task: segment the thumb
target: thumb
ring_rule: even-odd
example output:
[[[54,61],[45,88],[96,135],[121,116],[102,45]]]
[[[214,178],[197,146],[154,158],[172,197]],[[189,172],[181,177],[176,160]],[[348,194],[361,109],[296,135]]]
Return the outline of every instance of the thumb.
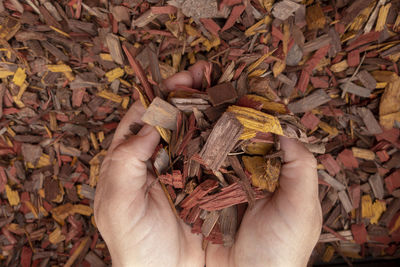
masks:
[[[280,183],[280,187],[278,190],[278,196],[286,199],[291,198],[295,198],[301,200],[310,200],[318,197],[318,183],[317,168],[316,170],[317,163],[315,158],[301,143],[296,140],[281,136],[280,138],[281,146],[285,156],[283,157],[284,163],[281,170]]]
[[[109,166],[111,174],[119,174],[112,177],[108,176],[108,178],[113,180],[113,182],[124,186],[128,186],[132,189],[138,189],[145,185],[147,178],[147,170],[146,161],[149,160],[159,142],[160,137],[156,129],[149,125],[144,125],[137,135],[132,136],[117,146],[111,154],[111,162]]]

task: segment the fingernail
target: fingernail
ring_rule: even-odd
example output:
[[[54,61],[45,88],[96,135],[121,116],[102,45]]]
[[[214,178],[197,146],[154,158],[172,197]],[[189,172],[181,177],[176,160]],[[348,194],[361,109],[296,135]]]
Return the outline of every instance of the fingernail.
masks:
[[[146,124],[142,127],[142,128],[137,134],[137,136],[146,136],[151,133],[151,132],[155,130],[153,126]]]

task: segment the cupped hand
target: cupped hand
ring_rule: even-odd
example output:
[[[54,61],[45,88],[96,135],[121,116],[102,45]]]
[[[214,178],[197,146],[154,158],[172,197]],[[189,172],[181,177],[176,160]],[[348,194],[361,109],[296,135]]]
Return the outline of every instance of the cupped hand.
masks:
[[[94,205],[96,224],[109,249],[114,266],[198,266],[203,267],[206,262],[206,267],[265,266],[305,266],[313,248],[318,240],[321,228],[321,209],[318,199],[318,187],[315,157],[296,141],[281,137],[281,146],[285,153],[279,188],[271,198],[257,201],[252,210],[247,210],[237,234],[235,244],[230,249],[219,245],[208,244],[206,252],[201,249],[202,237],[191,233],[188,225],[175,216],[160,185],[156,183],[148,189],[155,179],[153,174],[147,168],[146,163],[152,155],[160,137],[153,127],[146,125],[136,135],[126,138],[130,133],[129,127],[133,123],[142,123],[140,119],[144,112],[144,107],[137,101],[129,110],[117,128],[114,138],[102,165]],[[187,71],[179,73],[168,79],[164,83],[167,88],[173,89],[176,84],[197,88],[201,85],[204,62],[199,62]]]
[[[295,140],[281,137],[281,147],[284,152],[284,164],[281,169],[280,186],[271,198],[256,201],[253,209],[246,211],[236,237],[234,245],[230,248],[226,248],[220,245],[209,244],[206,253],[206,266],[211,267],[215,266],[219,267],[272,266],[281,266],[285,267],[298,266],[305,266],[320,235],[322,223],[322,215],[320,203],[318,197],[318,181],[315,158],[304,146]]]
[[[134,123],[142,123],[141,118],[145,110],[140,102],[135,102],[121,121],[115,133],[112,143],[102,164],[96,192],[94,206],[95,220],[98,228],[108,247],[112,258],[113,266],[175,266],[183,266],[203,267],[205,262],[205,254],[201,247],[202,237],[191,233],[188,225],[175,216],[159,183],[155,183],[148,189],[155,179],[154,175],[147,168],[146,162],[150,159],[160,139],[158,132],[152,126],[144,125],[136,135],[125,138],[130,135],[130,125]],[[174,88],[176,84],[192,87],[201,83],[201,73],[205,63],[201,62],[188,71],[179,73],[165,81],[165,87]]]

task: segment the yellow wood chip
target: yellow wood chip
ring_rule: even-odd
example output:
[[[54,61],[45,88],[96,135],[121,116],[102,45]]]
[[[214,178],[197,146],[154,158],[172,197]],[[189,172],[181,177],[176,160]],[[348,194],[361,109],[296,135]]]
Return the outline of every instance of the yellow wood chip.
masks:
[[[92,164],[90,165],[89,180],[89,185],[92,187],[96,186],[98,179],[100,169],[100,165],[98,164]]]
[[[99,150],[99,146],[96,136],[93,132],[90,132],[90,136],[92,143],[93,147],[95,150]]]
[[[15,73],[12,81],[13,81],[14,84],[18,86],[22,86],[25,81],[27,75],[26,74],[25,69],[23,69],[19,67]]]
[[[11,206],[15,206],[19,204],[20,202],[20,198],[18,192],[19,191],[12,190],[10,186],[6,184],[5,186],[7,199],[8,199],[9,203]]]
[[[67,65],[63,64],[60,64],[56,65],[47,65],[47,69],[51,72],[72,72],[72,69]]]
[[[90,207],[86,205],[80,204],[76,204],[78,205],[74,205],[72,211],[73,213],[77,213],[82,215],[89,216],[93,214],[93,209]]]
[[[239,136],[239,140],[247,140],[252,138],[256,136],[257,132],[256,130],[250,129],[245,127],[243,130],[243,131],[240,137]]]
[[[265,54],[258,59],[250,65],[247,69],[247,71],[250,73],[251,72],[259,66],[262,62],[273,54],[277,49],[277,48]]]
[[[389,129],[393,128],[395,121],[400,121],[400,95],[399,91],[400,85],[400,79],[397,75],[397,79],[394,81],[389,83],[384,92],[381,98],[379,109],[380,123],[385,129]]]
[[[347,69],[348,67],[348,65],[347,60],[344,60],[331,66],[331,71],[336,72],[341,72]]]
[[[362,214],[362,218],[371,218],[373,217],[372,200],[370,196],[371,195],[363,195],[362,198],[361,202]]]
[[[49,238],[49,242],[53,244],[57,244],[65,240],[65,236],[62,233],[60,227],[56,227],[56,228],[51,234],[50,232]]]
[[[334,136],[338,135],[339,132],[337,128],[333,127],[326,123],[321,121],[318,125],[321,129],[329,134],[329,135]]]
[[[40,168],[51,165],[50,158],[50,156],[45,154],[42,154],[41,157],[40,157],[38,162],[36,168]]]
[[[117,103],[121,103],[122,101],[122,97],[110,91],[105,90],[101,90],[97,95],[101,97],[112,101]]]
[[[389,11],[392,4],[390,3],[388,3],[380,8],[378,18],[376,24],[375,31],[379,32],[383,30],[384,30],[384,26],[385,26],[388,14]]]
[[[124,97],[123,97],[121,105],[123,109],[127,109],[129,103],[130,97],[126,96]]]
[[[15,96],[13,96],[13,100],[14,102],[18,107],[19,108],[24,108],[25,106],[25,104],[19,99]]]
[[[188,24],[185,24],[185,30],[188,35],[194,37],[199,36],[199,34],[197,30],[195,28]]]
[[[111,55],[112,54],[104,53],[100,53],[100,57],[102,60],[109,61],[113,61]]]
[[[269,143],[261,142],[253,142],[242,146],[243,151],[247,154],[254,155],[265,155],[272,149],[274,145]]]
[[[272,112],[276,112],[280,114],[286,114],[286,107],[284,104],[280,103],[274,102],[264,97],[256,95],[246,95],[246,97],[250,99],[261,103],[262,105],[262,109],[264,109]]]
[[[261,132],[268,133],[270,132],[279,135],[283,135],[283,133],[279,120],[273,116],[251,108],[236,106],[232,106],[228,107],[227,111],[232,112],[245,128],[247,128]]]
[[[124,70],[122,68],[118,67],[112,70],[107,72],[105,75],[107,78],[109,82],[111,82],[118,78],[122,77],[124,74]]]
[[[375,200],[374,204],[372,205],[373,215],[373,216],[370,221],[371,224],[378,224],[378,220],[379,220],[383,212],[386,211],[386,205],[385,201],[381,200]]]
[[[386,87],[388,83],[386,82],[378,82],[376,86],[376,89],[381,89]]]
[[[100,143],[105,139],[105,136],[103,131],[100,131],[98,134],[98,139]]]
[[[375,158],[375,153],[372,151],[368,149],[359,148],[355,147],[352,147],[352,151],[354,156],[357,158],[359,158],[367,160],[374,160]]]
[[[254,77],[258,77],[262,75],[266,72],[266,69],[257,69],[255,70],[248,75],[249,78]]]
[[[249,36],[251,36],[257,33],[258,32],[257,30],[261,25],[265,24],[267,25],[271,23],[272,22],[272,18],[268,15],[250,27],[245,31],[245,35],[248,37]]]
[[[247,156],[243,156],[242,159],[244,164],[247,171],[251,173],[252,184],[258,188],[265,189],[271,192],[274,192],[278,184],[278,179],[279,177],[281,164],[278,158],[267,159],[267,160],[262,157],[258,156],[252,156],[254,157]]]
[[[7,127],[7,131],[13,138],[16,134],[12,129],[11,127]]]
[[[326,248],[326,249],[323,255],[322,260],[324,262],[330,262],[332,259],[334,255],[335,251],[335,250],[332,246],[328,245]]]

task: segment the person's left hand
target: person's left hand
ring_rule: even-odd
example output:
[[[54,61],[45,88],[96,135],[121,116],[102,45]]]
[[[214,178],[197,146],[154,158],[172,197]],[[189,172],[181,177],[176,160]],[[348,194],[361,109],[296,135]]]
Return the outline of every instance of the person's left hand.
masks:
[[[140,120],[145,110],[139,101],[133,104],[120,123],[115,133],[112,143],[102,164],[94,202],[94,211],[96,224],[109,249],[114,266],[196,266],[203,267],[205,263],[205,254],[201,247],[202,237],[191,233],[190,226],[185,224],[181,219],[175,216],[159,183],[155,183],[149,188],[155,179],[154,175],[147,169],[146,163],[150,158],[159,142],[160,136],[153,126],[144,125],[137,135],[126,137],[130,135],[130,125],[134,123],[144,123]],[[185,72],[181,72],[163,82],[168,89],[173,89],[177,84],[196,88],[201,84],[204,62],[199,62]]]

